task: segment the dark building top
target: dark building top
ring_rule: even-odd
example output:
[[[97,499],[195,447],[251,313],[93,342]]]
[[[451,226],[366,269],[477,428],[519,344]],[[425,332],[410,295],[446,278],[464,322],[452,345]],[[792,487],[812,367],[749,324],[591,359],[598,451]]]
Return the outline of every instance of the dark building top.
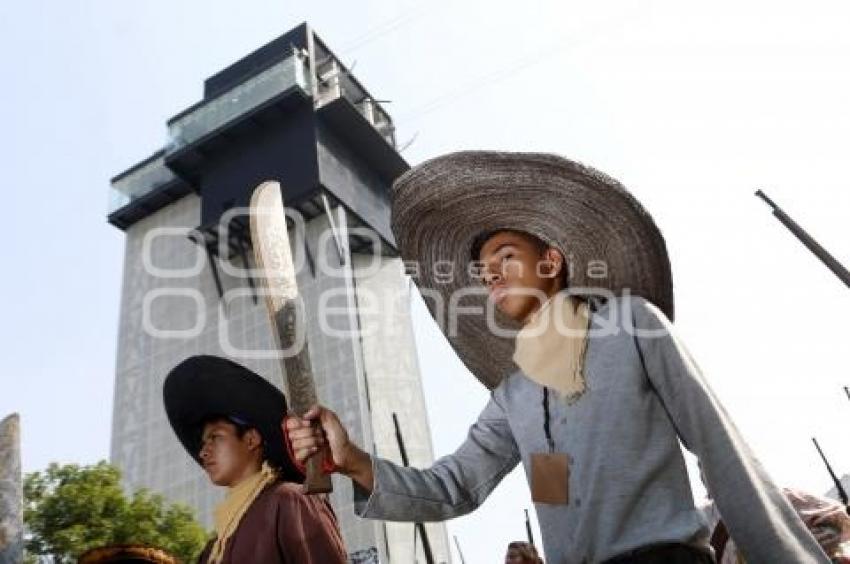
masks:
[[[205,80],[204,85],[204,99],[210,99],[243,82],[287,56],[292,48],[308,50],[308,28],[306,24],[302,24],[263,46]]]
[[[319,214],[328,201],[346,206],[364,226],[374,229],[391,248],[395,246],[389,227],[389,192],[392,181],[409,167],[396,149],[394,128],[391,118],[305,22],[205,80],[203,99],[167,121],[168,144],[161,150],[113,178],[108,222],[123,230],[152,213],[193,191],[201,196],[201,230],[211,231],[224,213],[235,207],[247,206],[253,188],[264,180],[280,180],[286,205],[297,208],[309,216]]]

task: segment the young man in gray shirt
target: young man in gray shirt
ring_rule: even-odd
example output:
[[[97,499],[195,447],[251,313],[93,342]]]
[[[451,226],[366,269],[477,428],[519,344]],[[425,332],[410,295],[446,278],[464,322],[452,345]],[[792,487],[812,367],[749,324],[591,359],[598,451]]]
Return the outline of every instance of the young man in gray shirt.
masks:
[[[731,534],[748,562],[773,564],[827,562],[827,557],[750,451],[673,329],[672,275],[663,238],[648,213],[619,183],[596,170],[552,155],[462,151],[417,165],[394,184],[392,222],[402,259],[417,262],[420,285],[445,299],[428,301],[435,319],[448,321],[442,329],[465,364],[493,393],[463,445],[426,469],[404,468],[370,455],[352,444],[334,412],[316,405],[303,419],[287,419],[285,433],[299,462],[327,447],[337,470],[354,480],[357,513],[364,517],[400,521],[441,521],[473,511],[520,461],[525,468],[542,531],[547,563],[682,563],[713,562],[707,528],[694,504],[679,440],[700,459],[708,483]]]

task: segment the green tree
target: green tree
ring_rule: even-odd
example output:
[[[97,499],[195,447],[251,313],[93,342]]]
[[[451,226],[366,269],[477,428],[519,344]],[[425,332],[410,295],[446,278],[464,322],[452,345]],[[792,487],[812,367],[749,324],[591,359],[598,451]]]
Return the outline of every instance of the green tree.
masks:
[[[45,471],[26,474],[24,481],[24,503],[25,539],[29,562],[35,561],[35,556],[51,556],[57,564],[72,563],[85,551],[95,547],[118,544],[143,544],[162,548],[186,562],[194,561],[205,543],[207,535],[188,507],[176,504],[167,504],[161,496],[140,489],[127,498],[120,485],[120,470],[103,461],[89,466],[51,464]]]

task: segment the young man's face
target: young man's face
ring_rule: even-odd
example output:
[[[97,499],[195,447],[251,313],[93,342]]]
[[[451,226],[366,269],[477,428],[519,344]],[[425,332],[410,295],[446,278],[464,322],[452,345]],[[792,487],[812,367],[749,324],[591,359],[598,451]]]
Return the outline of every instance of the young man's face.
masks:
[[[502,231],[494,234],[482,246],[479,256],[482,266],[482,281],[488,288],[490,298],[501,311],[518,322],[524,322],[530,314],[537,310],[544,300],[563,287],[560,276],[563,260],[560,252],[553,248],[545,249],[537,242],[529,236],[509,231]]]
[[[222,420],[206,423],[203,430],[201,447],[199,455],[204,468],[213,484],[221,486],[232,486],[258,471],[262,463],[262,441],[258,432],[254,429],[248,430],[239,438],[235,424]]]

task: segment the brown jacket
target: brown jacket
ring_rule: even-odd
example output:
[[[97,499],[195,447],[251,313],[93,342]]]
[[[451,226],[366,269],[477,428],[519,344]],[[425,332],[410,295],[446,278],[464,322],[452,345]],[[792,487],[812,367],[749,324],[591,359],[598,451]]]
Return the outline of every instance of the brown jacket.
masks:
[[[301,486],[293,483],[278,482],[266,488],[257,498],[245,514],[225,548],[223,564],[345,564],[348,560],[335,515],[325,495],[309,496],[302,493]],[[209,541],[198,559],[198,564],[206,564],[214,541]]]

